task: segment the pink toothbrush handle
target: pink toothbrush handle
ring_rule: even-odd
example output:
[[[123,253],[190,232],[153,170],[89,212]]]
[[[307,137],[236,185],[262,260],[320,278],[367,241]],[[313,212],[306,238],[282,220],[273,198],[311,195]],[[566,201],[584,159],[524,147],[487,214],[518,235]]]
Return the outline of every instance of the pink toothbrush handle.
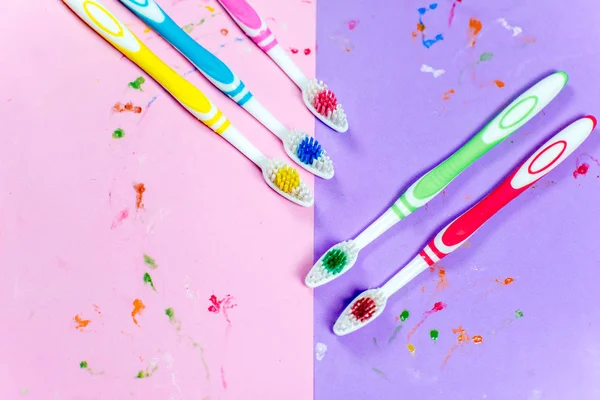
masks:
[[[421,252],[420,255],[428,265],[432,265],[458,248],[490,218],[512,200],[552,170],[573,152],[589,135],[596,125],[595,117],[587,116],[572,123],[552,138],[541,147],[525,162],[484,198],[440,231]]]
[[[267,25],[250,3],[245,0],[218,0],[221,4],[239,26],[265,53],[278,44],[277,40]]]

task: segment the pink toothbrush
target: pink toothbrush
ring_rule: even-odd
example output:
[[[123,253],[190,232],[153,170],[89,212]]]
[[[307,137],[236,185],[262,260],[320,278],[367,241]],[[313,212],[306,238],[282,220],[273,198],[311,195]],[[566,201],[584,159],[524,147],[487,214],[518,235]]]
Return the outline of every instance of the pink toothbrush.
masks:
[[[297,66],[278,43],[276,38],[267,25],[250,3],[245,0],[218,0],[232,18],[249,37],[275,62],[302,91],[304,103],[311,112],[324,123],[333,129],[342,133],[348,131],[348,124],[346,116],[341,104],[337,103],[337,99],[334,93],[330,91],[324,83],[315,79],[309,80]]]
[[[345,335],[361,328],[375,319],[382,313],[389,298],[419,274],[458,248],[490,218],[512,200],[552,170],[572,153],[589,135],[596,125],[596,120],[592,115],[577,120],[562,130],[543,145],[525,162],[485,197],[439,232],[420,253],[381,287],[364,291],[349,304],[336,321],[333,329],[336,335]]]

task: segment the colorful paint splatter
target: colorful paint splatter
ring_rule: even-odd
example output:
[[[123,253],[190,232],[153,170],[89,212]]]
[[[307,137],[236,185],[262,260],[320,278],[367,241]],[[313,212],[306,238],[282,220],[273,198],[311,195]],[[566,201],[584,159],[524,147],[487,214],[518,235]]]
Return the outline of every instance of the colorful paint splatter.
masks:
[[[91,320],[89,320],[81,318],[79,314],[77,314],[74,318],[74,320],[76,323],[77,324],[75,328],[81,332],[83,332],[85,327],[87,327],[91,322]]]
[[[470,18],[469,22],[469,26],[467,35],[469,40],[469,47],[474,47],[478,38],[478,36],[482,29],[483,25],[479,19],[475,18]]]
[[[145,309],[145,306],[141,300],[136,298],[133,302],[134,309],[132,310],[131,315],[132,319],[135,324],[135,325],[139,326],[139,324],[136,317],[140,315],[143,310]]]
[[[114,139],[120,139],[124,137],[125,136],[125,132],[123,129],[119,128],[118,128],[113,132],[112,137]]]
[[[124,220],[128,218],[129,214],[129,210],[128,209],[124,209],[119,212],[119,213],[113,220],[111,225],[111,229],[114,229],[121,225]]]
[[[217,298],[214,294],[210,296],[209,300],[211,304],[208,308],[209,312],[217,314],[221,313],[226,320],[229,325],[231,322],[228,314],[228,310],[233,308],[238,305],[234,303],[235,299],[231,295],[227,294],[223,299],[219,300]]]
[[[146,82],[145,78],[141,76],[140,76],[133,81],[128,83],[128,86],[133,89],[143,91],[142,85]]]
[[[144,272],[143,279],[144,283],[148,285],[152,288],[152,290],[156,291],[151,275],[147,272],[145,274]]]
[[[153,270],[157,268],[158,268],[158,266],[154,258],[153,258],[146,254],[143,255],[144,262],[146,265],[148,267]]]
[[[408,333],[407,337],[407,341],[410,342],[411,337],[412,337],[419,327],[426,321],[429,316],[442,310],[446,308],[446,304],[442,302],[436,302],[432,308],[431,310],[427,311],[424,313],[422,318],[412,330]]]
[[[142,107],[138,106],[134,106],[132,102],[129,102],[124,105],[122,103],[118,102],[113,106],[113,111],[117,112],[122,113],[126,111],[128,112],[132,112],[137,114],[141,114],[142,112]]]
[[[436,43],[444,39],[443,34],[441,33],[435,35],[434,39],[426,39],[425,32],[426,28],[422,18],[426,13],[429,10],[433,11],[438,7],[438,3],[433,3],[426,7],[422,7],[417,10],[419,14],[419,21],[417,25],[417,31],[419,31],[421,35],[421,41],[423,46],[428,49]],[[417,37],[414,33],[412,37]]]
[[[135,189],[136,195],[136,209],[142,209],[144,208],[143,199],[144,193],[146,190],[144,183],[135,183],[133,186],[134,191]]]
[[[435,329],[431,329],[433,330],[430,330],[430,336],[431,340],[436,341],[438,341],[437,340],[439,336],[439,331]]]

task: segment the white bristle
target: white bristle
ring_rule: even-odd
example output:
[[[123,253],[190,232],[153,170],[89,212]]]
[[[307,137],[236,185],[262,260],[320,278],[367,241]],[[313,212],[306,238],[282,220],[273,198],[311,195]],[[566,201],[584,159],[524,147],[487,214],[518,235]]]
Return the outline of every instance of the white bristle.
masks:
[[[319,157],[313,161],[311,165],[314,169],[319,171],[326,175],[334,173],[333,163],[329,156],[327,155],[325,150],[321,149],[322,151]],[[292,154],[296,155],[298,148],[300,144],[306,137],[310,137],[309,135],[303,132],[299,132],[294,130],[290,130],[288,137],[287,142],[288,147]]]
[[[274,159],[270,159],[265,167],[266,175],[273,184],[273,186],[278,192],[282,193],[282,191],[275,186],[275,180],[278,170],[288,165],[280,160]],[[312,203],[313,199],[313,196],[311,191],[306,185],[302,179],[300,179],[300,184],[289,195],[302,202],[307,203]]]
[[[388,298],[381,289],[371,289],[362,293],[358,296],[349,304],[336,321],[333,328],[335,334],[340,336],[348,334],[361,328],[374,320],[382,313]],[[376,308],[375,312],[372,317],[365,321],[358,320],[352,313],[352,308],[356,302],[365,297],[369,297],[374,300]]]
[[[326,84],[323,83],[323,81],[318,81],[314,79],[309,81],[306,88],[306,93],[307,99],[309,104],[313,105],[316,97],[321,91],[329,91]],[[325,117],[330,121],[337,126],[342,127],[347,124],[347,118],[344,110],[341,104],[339,102],[333,111],[329,113]]]

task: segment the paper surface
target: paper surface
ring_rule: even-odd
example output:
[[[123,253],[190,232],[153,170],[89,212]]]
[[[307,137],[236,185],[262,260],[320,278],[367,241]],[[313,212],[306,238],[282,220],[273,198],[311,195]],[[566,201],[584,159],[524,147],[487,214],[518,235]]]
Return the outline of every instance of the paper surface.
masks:
[[[0,399],[306,399],[312,397],[312,295],[300,279],[302,267],[312,261],[313,209],[304,209],[281,198],[266,185],[258,168],[193,117],[151,79],[83,23],[59,0],[9,1],[0,17],[2,63],[0,113],[3,124],[0,147],[0,262],[3,274],[0,284],[1,330]],[[313,132],[315,120],[303,105],[298,89],[237,27],[216,1],[164,0],[159,4],[195,38],[225,61],[263,103],[288,126]],[[217,105],[266,155],[286,159],[281,142],[211,85],[188,62],[116,0],[102,2],[163,59],[206,93]],[[310,3],[281,4],[275,1],[253,1],[277,36],[308,76],[314,75],[315,5]],[[137,210],[135,185],[143,183],[145,190]],[[300,172],[312,188],[311,175]],[[118,101],[123,112],[112,111]],[[293,55],[288,47],[303,49]]]
[[[540,78],[562,68],[571,78],[563,92],[539,115],[465,171],[443,193],[360,252],[358,263],[345,276],[315,291],[315,342],[326,346],[327,352],[315,365],[315,400],[414,399],[598,399],[599,347],[597,336],[600,312],[596,304],[600,254],[596,233],[600,206],[600,142],[598,129],[571,157],[486,223],[463,247],[443,260],[434,270],[423,273],[388,301],[386,309],[377,320],[359,331],[339,339],[332,332],[332,324],[348,302],[365,289],[381,285],[416,254],[438,230],[472,205],[548,138],[581,115],[599,113],[598,42],[597,5],[592,2],[451,1],[435,2],[402,1],[368,2],[332,0],[318,2],[318,39],[317,76],[327,82],[347,111],[350,129],[343,138],[318,124],[317,136],[336,162],[335,182],[316,182],[315,260],[334,243],[352,238],[389,207],[410,184],[468,140],[507,103]],[[430,315],[412,332],[437,301],[447,304],[443,310]]]

